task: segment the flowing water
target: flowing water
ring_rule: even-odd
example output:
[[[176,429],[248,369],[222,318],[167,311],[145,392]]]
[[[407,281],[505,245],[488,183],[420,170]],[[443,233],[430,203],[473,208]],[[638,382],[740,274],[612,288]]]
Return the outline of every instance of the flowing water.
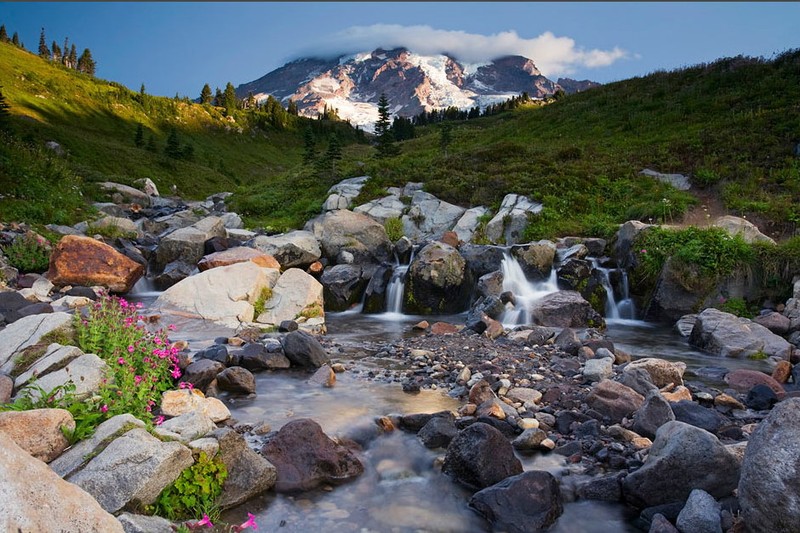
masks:
[[[244,521],[248,512],[255,514],[260,530],[295,532],[316,530],[336,532],[491,532],[491,525],[467,507],[470,493],[434,468],[434,463],[444,450],[427,450],[414,436],[399,430],[380,434],[374,421],[379,416],[458,409],[459,402],[440,390],[424,390],[416,394],[405,394],[399,384],[360,380],[349,371],[338,375],[335,387],[324,388],[308,383],[308,373],[285,371],[257,373],[257,393],[253,398],[224,397],[235,419],[245,423],[267,422],[275,430],[292,419],[307,417],[316,420],[328,435],[350,438],[363,446],[359,455],[366,469],[363,475],[332,490],[318,490],[295,495],[276,494],[272,491],[224,513],[222,518],[231,524]],[[636,357],[656,357],[687,362],[687,376],[707,376],[702,369],[723,366],[728,368],[764,366],[763,362],[723,360],[690,349],[685,339],[666,327],[624,318],[608,318],[608,335],[616,344]],[[326,314],[329,337],[346,344],[391,342],[418,333],[410,327],[421,320],[463,323],[465,314],[441,317],[403,315],[397,302],[389,304],[387,313],[368,315],[353,311]],[[635,531],[628,509],[622,505],[593,501],[566,502],[564,512],[550,531],[561,533],[610,533]],[[531,302],[557,290],[554,271],[546,282],[528,283],[518,263],[508,254],[503,263],[504,289],[515,293],[517,306],[507,311],[503,324],[528,324]],[[519,456],[525,470],[548,470],[556,476],[567,491],[584,477],[557,454]],[[175,317],[178,329],[170,338],[189,340],[193,351],[209,345],[215,337],[233,335],[232,330],[199,321]],[[392,278],[397,284],[386,294],[390,302],[401,301],[407,265],[398,265]],[[142,282],[129,298],[150,305],[159,293]],[[352,353],[331,354],[332,359],[367,368],[393,363],[354,360]],[[611,316],[625,317],[608,282],[607,294],[617,314],[609,307]]]

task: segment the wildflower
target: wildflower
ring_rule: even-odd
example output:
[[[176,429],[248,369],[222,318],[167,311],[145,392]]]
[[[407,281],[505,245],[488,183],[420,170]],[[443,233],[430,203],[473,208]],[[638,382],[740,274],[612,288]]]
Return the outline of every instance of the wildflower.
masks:
[[[135,306],[137,310],[138,309],[141,309],[145,306],[140,302],[137,302]]]
[[[155,336],[154,338],[154,342],[155,344],[160,346],[162,344],[162,340],[159,336]]]
[[[177,329],[175,324],[169,324],[168,326],[168,330],[171,331],[175,331]]]
[[[211,528],[215,527],[214,526],[209,517],[207,514],[204,514],[202,519],[195,524],[195,527],[204,526]]]
[[[248,520],[238,526],[235,526],[235,531],[241,531],[245,529],[252,528],[253,530],[257,530],[257,523],[255,522],[255,518],[253,514],[247,512]]]
[[[178,367],[174,367],[171,373],[172,377],[175,379],[179,378],[181,376],[181,372],[179,368]]]
[[[182,389],[187,389],[192,390],[193,388],[193,384],[189,382],[182,382],[179,384],[179,388]]]
[[[118,364],[121,365],[125,365],[126,363],[125,359],[123,357],[119,357],[118,360]]]
[[[106,413],[108,410],[109,409],[107,404],[105,404],[100,407],[101,414],[102,413]]]
[[[135,375],[134,380],[136,386],[137,384],[137,386],[142,382],[143,378],[139,375]]]
[[[133,353],[135,350],[134,346],[133,345],[129,345],[127,348],[127,349],[129,353]]]
[[[160,415],[156,417],[154,421],[155,425],[160,425],[164,422],[165,418],[163,415]]]
[[[644,254],[646,253],[646,249],[641,249],[641,253]]]

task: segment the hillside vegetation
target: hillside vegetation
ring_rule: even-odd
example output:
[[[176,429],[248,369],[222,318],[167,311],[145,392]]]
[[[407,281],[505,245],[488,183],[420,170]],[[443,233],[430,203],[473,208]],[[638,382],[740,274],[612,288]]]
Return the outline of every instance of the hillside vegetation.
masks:
[[[795,234],[800,217],[800,158],[797,153],[800,135],[800,50],[788,51],[771,60],[737,57],[669,72],[661,72],[613,83],[560,99],[547,105],[524,106],[492,116],[452,122],[452,141],[443,150],[440,124],[416,127],[416,138],[398,143],[401,155],[382,160],[347,123],[291,117],[277,126],[251,112],[237,111],[227,118],[223,109],[179,100],[142,95],[115,84],[68,71],[8,45],[0,44],[0,80],[15,119],[16,138],[33,142],[25,157],[10,156],[6,146],[1,156],[23,162],[0,174],[0,185],[13,191],[17,177],[31,173],[48,186],[22,192],[26,202],[56,188],[52,181],[83,191],[86,197],[97,198],[94,182],[111,180],[129,183],[150,176],[165,194],[174,184],[180,194],[193,199],[226,189],[235,192],[231,204],[251,226],[267,226],[276,231],[296,227],[318,212],[328,187],[339,178],[367,174],[374,177],[361,199],[378,196],[386,187],[422,180],[426,190],[461,206],[485,205],[496,208],[506,193],[523,193],[545,204],[544,212],[532,221],[527,234],[531,239],[575,234],[608,236],[626,219],[679,223],[687,210],[712,202],[723,210],[752,219],[772,236],[785,237]],[[303,162],[305,128],[314,127],[317,153],[324,152],[334,127],[344,147],[334,170]],[[644,168],[688,175],[694,188],[684,193],[638,173]],[[163,154],[169,129],[176,128],[182,145],[192,145],[192,159],[172,159]],[[7,198],[0,200],[0,220],[31,215]],[[158,147],[155,152],[133,145],[139,122]],[[40,146],[53,139],[66,149],[66,157],[52,157]],[[69,218],[74,206],[63,196],[64,217]]]

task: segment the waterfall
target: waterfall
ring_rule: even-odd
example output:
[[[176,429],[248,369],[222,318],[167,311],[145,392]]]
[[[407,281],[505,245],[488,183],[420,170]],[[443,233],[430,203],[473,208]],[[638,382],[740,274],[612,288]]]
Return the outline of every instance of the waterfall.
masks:
[[[396,263],[386,290],[386,313],[393,315],[402,315],[403,298],[405,289],[405,281],[408,270],[414,258],[414,252],[412,249],[408,264],[400,264],[399,259],[395,256]]]
[[[533,302],[547,295],[558,291],[556,269],[552,268],[549,278],[545,281],[532,282],[527,279],[518,261],[506,249],[501,265],[503,276],[503,283],[502,288],[504,292],[510,292],[514,295],[515,301],[513,308],[507,309],[502,317],[502,324],[510,326],[531,323],[531,306]]]
[[[591,258],[592,267],[601,274],[601,280],[607,296],[605,310],[605,319],[618,320],[623,319],[630,320],[635,319],[635,307],[633,301],[630,297],[629,292],[627,272],[623,269],[615,270],[621,274],[621,298],[617,301],[610,278],[611,269],[606,268],[599,266],[599,261],[595,258]]]

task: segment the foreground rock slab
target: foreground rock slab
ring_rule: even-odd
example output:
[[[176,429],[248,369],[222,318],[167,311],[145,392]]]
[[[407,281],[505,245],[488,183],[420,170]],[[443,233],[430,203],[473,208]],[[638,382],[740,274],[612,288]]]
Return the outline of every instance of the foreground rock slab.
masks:
[[[103,286],[112,292],[125,293],[131,290],[135,283],[145,274],[145,266],[122,254],[109,245],[89,237],[67,235],[61,239],[51,255],[49,271],[45,275],[56,286],[74,285],[90,287],[97,285]]]
[[[61,454],[69,444],[61,428],[71,431],[75,429],[75,422],[71,414],[63,409],[35,409],[27,411],[12,411],[0,413],[0,432],[4,432],[21,447],[35,458],[45,462],[50,462]]]

